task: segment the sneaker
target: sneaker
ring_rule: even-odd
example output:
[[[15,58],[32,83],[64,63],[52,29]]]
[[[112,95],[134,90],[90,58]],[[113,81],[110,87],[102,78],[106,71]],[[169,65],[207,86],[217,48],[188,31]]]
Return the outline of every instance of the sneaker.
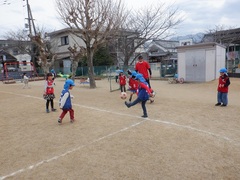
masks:
[[[222,104],[221,107],[223,107],[228,106],[226,104]]]
[[[129,108],[130,108],[130,104],[128,103],[126,102],[128,101],[125,101],[125,105]]]
[[[140,117],[146,118],[149,116],[146,115],[144,115]]]
[[[50,113],[49,109],[46,109],[46,113]]]
[[[57,110],[54,108],[52,108],[52,111],[55,112]]]
[[[152,95],[153,99],[156,95],[156,92],[154,91],[152,92],[153,96]]]
[[[70,121],[72,124],[75,120],[76,119],[71,119]]]
[[[220,106],[222,104],[220,103],[216,103],[215,106]]]
[[[60,124],[62,123],[62,119],[59,118],[58,121],[59,125]]]

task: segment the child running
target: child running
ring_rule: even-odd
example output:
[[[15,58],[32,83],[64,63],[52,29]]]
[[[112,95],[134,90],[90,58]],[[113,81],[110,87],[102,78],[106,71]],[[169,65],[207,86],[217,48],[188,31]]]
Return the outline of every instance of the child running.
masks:
[[[149,97],[153,96],[152,91],[148,86],[148,84],[145,80],[141,74],[137,74],[135,78],[138,82],[138,90],[137,95],[138,95],[137,99],[132,102],[133,103],[127,103],[125,100],[125,104],[129,109],[132,105],[133,106],[139,103],[140,101],[141,103],[143,112],[143,116],[140,117],[147,118],[148,116],[146,107],[146,103],[149,98]]]
[[[49,107],[49,103],[51,103],[51,109],[52,111],[56,111],[55,107],[54,109],[54,104],[53,99],[55,98],[54,91],[54,82],[52,78],[53,78],[53,77],[52,73],[48,73],[46,78],[44,90],[44,94],[43,96],[46,101],[46,112],[48,113],[50,112]]]
[[[69,79],[68,79],[65,81],[64,88],[62,91],[59,102],[60,108],[61,110],[62,108],[62,112],[60,116],[59,115],[58,123],[61,124],[62,122],[62,120],[69,110],[70,118],[70,122],[73,123],[75,121],[74,116],[74,110],[72,108],[71,98],[73,98],[73,96],[71,96],[69,90],[72,90],[75,85],[73,80]]]
[[[23,73],[23,80],[24,86],[22,87],[23,89],[27,88],[31,88],[28,86],[29,79],[26,73]]]

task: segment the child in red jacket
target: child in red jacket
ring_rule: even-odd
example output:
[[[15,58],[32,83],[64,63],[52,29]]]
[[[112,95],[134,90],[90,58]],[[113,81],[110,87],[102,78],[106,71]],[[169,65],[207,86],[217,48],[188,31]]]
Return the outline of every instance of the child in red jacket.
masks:
[[[220,105],[224,107],[225,106],[227,106],[228,102],[228,86],[230,85],[230,81],[228,76],[227,73],[227,69],[225,68],[221,68],[219,72],[220,72],[219,82],[217,90],[218,90],[217,99],[218,103],[214,105],[216,106],[220,106]]]
[[[126,86],[125,88],[126,84],[126,76],[124,75],[122,70],[120,70],[119,76],[119,80],[120,88],[121,92],[126,92]]]
[[[138,82],[138,88],[137,95],[138,97],[134,101],[129,103],[125,101],[125,105],[129,108],[136,105],[137,104],[141,102],[143,112],[143,116],[141,117],[146,118],[148,117],[146,106],[146,103],[149,98],[149,97],[153,96],[152,91],[149,87],[148,83],[145,80],[141,74],[137,74],[135,78]]]
[[[46,79],[44,88],[44,92],[43,96],[46,101],[46,111],[47,113],[51,112],[49,110],[49,102],[51,105],[51,109],[52,111],[56,111],[55,107],[54,109],[54,104],[53,99],[55,98],[54,91],[54,84],[53,77],[52,73],[48,73]]]
[[[128,72],[129,76],[129,80],[128,85],[129,83],[129,89],[131,93],[130,95],[129,102],[131,102],[133,94],[136,94],[138,87],[138,81],[133,78],[131,70],[126,71]]]

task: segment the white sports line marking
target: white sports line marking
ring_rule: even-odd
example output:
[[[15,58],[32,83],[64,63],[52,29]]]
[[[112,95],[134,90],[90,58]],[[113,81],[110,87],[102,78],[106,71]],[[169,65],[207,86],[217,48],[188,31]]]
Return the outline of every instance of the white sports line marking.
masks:
[[[70,150],[60,155],[52,157],[52,158],[38,162],[38,163],[31,165],[25,168],[19,170],[7,175],[3,176],[0,177],[0,180],[5,180],[3,179],[8,178],[14,176],[18,174],[26,171],[29,170],[33,169],[45,163],[48,163],[52,161],[56,160],[69,154],[77,151],[87,146],[98,142],[107,138],[115,135],[124,131],[126,131],[132,128],[141,124],[147,120],[143,120],[143,121],[138,122],[129,126],[107,135],[92,141],[87,144],[80,146],[76,148]]]
[[[234,143],[234,141],[229,138],[228,137],[219,135],[214,133],[199,129],[189,126],[179,124],[167,121],[150,119],[151,118],[147,118],[137,123],[131,125],[120,130],[107,135],[92,141],[87,144],[78,147],[68,151],[60,155],[52,157],[52,158],[45,160],[39,162],[33,165],[31,165],[26,168],[21,169],[12,173],[8,175],[2,176],[0,176],[0,180],[2,180],[9,177],[15,176],[15,175],[35,168],[45,163],[47,163],[65,156],[71,153],[79,150],[87,146],[95,143],[100,141],[117,134],[132,128],[141,124],[144,122],[149,121],[156,122],[172,126],[174,126],[193,131],[205,134],[211,136],[215,137],[222,140],[227,141],[234,144],[235,146],[239,146],[239,143]],[[110,111],[93,107],[86,106],[72,103],[74,104],[73,105],[84,108],[104,112],[110,113],[118,115],[132,117],[142,119],[144,119],[140,117],[131,115],[117,112]],[[5,93],[20,96],[37,99],[41,100],[45,100],[42,98],[29,95],[20,94],[9,92],[0,91],[1,93]]]

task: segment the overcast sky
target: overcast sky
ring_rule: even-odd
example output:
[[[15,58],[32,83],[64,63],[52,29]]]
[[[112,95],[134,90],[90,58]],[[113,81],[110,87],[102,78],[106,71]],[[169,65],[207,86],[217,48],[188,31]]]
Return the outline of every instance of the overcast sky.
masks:
[[[177,36],[193,34],[200,32],[205,32],[209,29],[213,28],[217,25],[224,25],[225,27],[229,27],[240,28],[240,0],[124,0],[125,4],[128,8],[137,9],[161,2],[172,3],[178,8],[181,15],[183,15],[185,20],[179,25],[175,31]],[[11,30],[24,28],[24,24],[27,23],[27,17],[26,0],[0,0],[0,37],[1,37]],[[58,30],[66,26],[62,24],[56,11],[55,0],[28,0],[31,7],[33,16],[35,20],[35,24],[41,27],[43,26],[49,30],[49,31]]]

